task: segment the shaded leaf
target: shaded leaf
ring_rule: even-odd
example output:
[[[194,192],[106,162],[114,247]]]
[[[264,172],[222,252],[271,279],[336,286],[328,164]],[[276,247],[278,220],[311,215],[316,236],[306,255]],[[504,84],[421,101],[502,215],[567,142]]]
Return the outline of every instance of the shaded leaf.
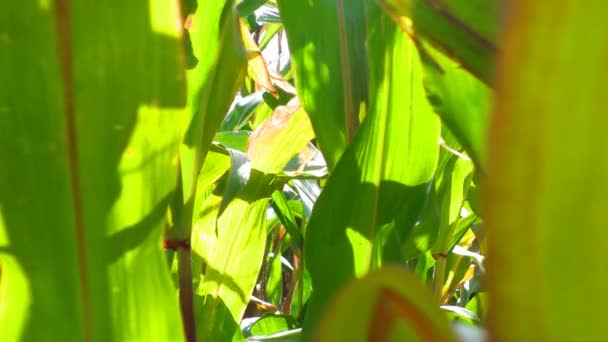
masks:
[[[303,237],[300,231],[290,207],[282,192],[276,191],[272,195],[272,200],[271,204],[273,209],[279,218],[279,219],[290,235],[293,241],[293,244],[300,249],[303,245]]]
[[[494,64],[497,50],[496,42],[498,27],[498,1],[490,0],[377,0],[403,29],[411,32],[430,41],[433,45],[447,54],[480,79],[487,84],[493,84]],[[411,25],[404,17],[410,18]]]
[[[342,0],[287,1],[282,0],[278,3],[289,44],[299,97],[305,110],[309,115],[320,147],[330,169],[334,168],[347,145],[352,139],[359,122],[359,114],[365,110],[367,99],[367,65],[365,47],[365,19],[364,0],[354,0],[346,2]],[[322,30],[310,28],[322,26]]]
[[[261,6],[267,2],[269,0],[241,0],[237,5],[237,11],[240,17],[246,17],[253,13],[256,10]]]
[[[490,104],[492,94],[488,87],[456,64],[438,53],[433,53],[432,57],[442,70],[439,70],[427,60],[424,64],[424,84],[428,97],[436,112],[441,118],[443,123],[449,127],[451,132],[455,134],[458,140],[467,151],[480,171],[485,170],[486,162],[486,151],[485,151]]]
[[[369,12],[370,93],[376,94],[370,104],[370,112],[359,129],[355,138],[330,176],[324,189],[317,201],[306,231],[305,242],[305,259],[312,278],[314,291],[307,312],[305,327],[313,328],[321,311],[340,287],[350,278],[362,276],[370,269],[373,251],[377,243],[376,238],[379,231],[390,226],[401,231],[408,229],[419,216],[426,190],[435,170],[438,156],[439,123],[424,95],[420,62],[413,42],[405,35],[387,18],[382,15],[376,6],[375,13]]]

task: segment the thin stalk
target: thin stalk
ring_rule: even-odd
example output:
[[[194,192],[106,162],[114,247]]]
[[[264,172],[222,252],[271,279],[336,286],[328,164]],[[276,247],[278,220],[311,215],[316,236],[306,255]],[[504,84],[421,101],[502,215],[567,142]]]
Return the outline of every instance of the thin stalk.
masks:
[[[443,284],[445,280],[445,274],[447,266],[447,255],[441,254],[435,254],[436,263],[435,267],[434,278],[434,292],[436,297],[440,302],[442,299],[442,294]]]
[[[293,255],[293,271],[289,281],[287,293],[283,302],[282,305],[281,311],[286,314],[291,314],[291,309],[293,298],[300,276],[300,260],[298,255],[294,250]]]
[[[453,234],[456,227],[460,219],[456,219],[453,223],[449,225],[448,229],[441,244],[438,252],[433,254],[436,260],[436,263],[434,275],[434,292],[437,299],[441,302],[443,297],[443,289],[445,280],[447,265],[447,258],[450,251],[450,238]]]
[[[191,256],[190,239],[192,224],[192,216],[194,204],[194,197],[192,194],[184,204],[181,168],[178,171],[178,180],[176,192],[170,207],[173,219],[173,223],[165,233],[165,248],[173,250],[177,253],[179,300],[184,332],[187,342],[196,342],[195,330],[194,303]]]
[[[179,294],[179,299],[183,322],[184,331],[187,342],[192,342],[196,341],[195,330],[195,324],[193,302],[193,288],[192,277],[191,256],[191,252],[190,248],[180,248],[177,250],[178,262]]]

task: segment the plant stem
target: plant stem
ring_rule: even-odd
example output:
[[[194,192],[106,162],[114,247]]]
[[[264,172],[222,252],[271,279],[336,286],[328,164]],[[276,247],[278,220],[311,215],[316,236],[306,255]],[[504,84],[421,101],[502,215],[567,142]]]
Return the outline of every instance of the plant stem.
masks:
[[[195,330],[193,300],[192,268],[191,263],[191,252],[190,248],[177,248],[178,263],[179,293],[180,308],[182,315],[184,332],[187,342],[196,342]]]
[[[434,277],[434,292],[438,301],[442,302],[443,296],[443,290],[445,279],[447,264],[447,258],[451,248],[450,247],[451,238],[457,225],[459,221],[459,218],[449,225],[448,229],[440,245],[438,252],[433,254],[436,260],[436,263]]]
[[[434,276],[434,292],[436,297],[440,302],[442,299],[442,294],[443,284],[445,280],[445,275],[447,263],[447,255],[442,253],[435,255],[436,261]]]
[[[185,337],[187,342],[196,342],[195,327],[193,286],[192,279],[192,271],[190,238],[192,226],[192,216],[194,205],[194,194],[191,194],[184,203],[181,167],[178,170],[178,179],[176,191],[170,207],[172,215],[174,219],[173,223],[165,233],[165,247],[173,250],[177,253],[179,298],[180,306]]]

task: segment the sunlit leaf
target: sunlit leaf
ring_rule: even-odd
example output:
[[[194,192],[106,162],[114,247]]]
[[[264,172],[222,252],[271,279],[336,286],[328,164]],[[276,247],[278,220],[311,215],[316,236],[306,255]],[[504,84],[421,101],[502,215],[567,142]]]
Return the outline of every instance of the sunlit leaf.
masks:
[[[245,187],[228,205],[222,215],[217,217],[222,199],[222,188],[207,198],[200,209],[200,215],[193,229],[193,250],[203,262],[203,277],[196,292],[200,299],[200,304],[197,308],[197,336],[204,336],[220,341],[236,339],[242,339],[239,324],[255,284],[264,254],[266,237],[266,210],[269,197],[273,189],[269,184],[269,178],[255,172]]]
[[[350,278],[364,275],[370,268],[374,250],[382,247],[376,244],[377,233],[383,229],[400,230],[407,229],[419,216],[428,183],[432,178],[438,157],[439,123],[425,97],[422,81],[421,67],[414,43],[374,6],[375,12],[369,14],[370,91],[375,94],[370,103],[370,112],[359,129],[355,138],[330,176],[324,189],[316,202],[305,236],[305,261],[312,278],[314,292],[308,307],[306,327],[313,328],[319,318],[318,314],[329,302],[338,289]]]
[[[251,160],[255,169],[268,173],[276,173],[280,171],[294,155],[304,148],[306,145],[314,136],[310,122],[306,114],[295,97],[287,106],[279,106],[272,115],[259,126],[249,139],[247,154]]]
[[[248,74],[259,86],[264,88],[276,97],[278,97],[278,94],[273,84],[268,68],[268,66],[259,48],[253,39],[243,21],[240,21],[241,33],[243,40],[244,46],[247,52],[248,66]]]
[[[0,288],[0,341],[73,341],[180,340],[184,338],[177,303],[160,242],[165,216],[177,176],[177,154],[181,137],[185,103],[182,65],[179,9],[176,2],[102,2],[94,6],[80,1],[4,2],[0,6],[2,26],[0,30],[0,94],[0,165],[0,254],[2,273]]]

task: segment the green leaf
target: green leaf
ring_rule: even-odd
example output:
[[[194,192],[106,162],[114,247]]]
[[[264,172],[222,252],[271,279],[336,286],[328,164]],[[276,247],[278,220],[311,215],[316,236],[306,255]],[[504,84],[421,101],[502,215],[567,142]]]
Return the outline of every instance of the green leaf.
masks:
[[[261,6],[265,4],[268,0],[243,0],[239,2],[237,6],[237,11],[240,17],[246,17],[253,13],[253,12]]]
[[[460,212],[464,202],[464,197],[470,182],[469,175],[472,171],[473,165],[471,161],[454,155],[449,152],[442,151],[438,168],[434,177],[432,187],[429,191],[421,217],[411,231],[403,237],[402,246],[405,259],[411,259],[417,257],[422,253],[432,249],[434,253],[446,254],[452,246],[451,242],[455,231],[461,233],[457,226],[453,226],[460,217]]]
[[[404,30],[412,32],[428,41],[458,62],[466,69],[488,85],[493,83],[494,65],[497,49],[496,44],[498,28],[499,1],[493,0],[396,0],[377,0]],[[409,18],[413,24],[408,23],[403,17]]]
[[[485,197],[488,239],[488,282],[491,306],[488,316],[492,334],[497,340],[544,341],[555,340],[608,339],[604,316],[608,317],[608,296],[605,290],[608,274],[605,262],[608,258],[608,178],[608,160],[604,155],[608,148],[605,131],[608,120],[606,116],[606,84],[608,77],[604,72],[608,31],[604,16],[605,3],[601,1],[517,1],[512,3],[505,32],[504,51],[501,62],[489,149],[490,158]]]
[[[269,301],[277,307],[281,307],[283,296],[283,281],[282,262],[281,258],[282,254],[281,242],[275,249],[275,251],[271,255],[269,263],[270,263],[269,272],[268,278],[266,284],[266,295]]]
[[[424,84],[427,95],[437,114],[441,117],[442,121],[458,139],[460,143],[467,151],[480,171],[486,170],[486,144],[488,120],[492,94],[488,87],[459,66],[437,52],[432,54],[432,58],[440,66],[441,70],[427,59],[423,58],[424,74]]]
[[[366,111],[367,93],[367,66],[365,44],[365,0],[320,0],[302,1],[280,0],[278,2],[290,49],[298,94],[304,108],[310,117],[318,142],[330,169],[334,168],[347,145],[352,139],[359,122],[359,114]]]
[[[2,14],[0,72],[0,128],[0,251],[2,278],[0,289],[0,341],[66,341],[183,340],[183,335],[177,303],[160,243],[165,216],[177,173],[176,157],[180,141],[185,102],[181,54],[179,9],[177,2],[107,2],[91,4],[80,1],[37,2],[3,2],[0,9]]]
[[[251,161],[246,157],[248,156],[240,151],[225,147],[224,148],[230,156],[231,164],[224,186],[224,190],[218,213],[218,217],[222,215],[223,212],[232,200],[245,186],[249,178],[251,171]]]
[[[440,181],[438,190],[440,211],[441,215],[438,228],[438,238],[433,248],[433,252],[438,253],[447,254],[452,246],[451,243],[454,232],[461,215],[461,211],[470,180],[469,176],[473,169],[472,161],[451,155],[442,175],[442,179]]]
[[[344,286],[322,315],[321,322],[314,336],[314,341],[363,341],[456,341],[446,318],[440,311],[430,293],[415,276],[400,268],[393,267],[379,269],[360,279],[352,280]]]
[[[213,138],[220,125],[245,74],[246,56],[242,43],[233,1],[229,0],[218,1],[205,1],[200,3],[193,17],[189,32],[192,40],[194,54],[200,58],[198,65],[187,72],[189,124],[180,151],[181,173],[181,188],[179,192],[183,198],[177,198],[176,212],[174,214],[177,218],[176,223],[167,233],[169,239],[183,239],[189,237],[190,233],[197,179]]]
[[[274,211],[285,228],[290,235],[294,245],[298,248],[301,248],[303,245],[303,237],[300,231],[294,216],[288,203],[283,193],[279,191],[275,191],[272,195],[272,200],[271,204]]]
[[[372,7],[376,13],[369,13],[370,94],[375,94],[370,105],[370,111],[350,146],[329,178],[323,191],[316,202],[305,236],[305,259],[312,278],[314,292],[309,305],[305,327],[312,328],[315,324],[321,309],[327,305],[330,299],[349,278],[362,276],[370,269],[373,251],[378,231],[384,226],[395,225],[399,230],[408,229],[419,216],[426,190],[435,170],[438,156],[439,122],[425,96],[422,81],[421,67],[414,43],[389,20],[380,13],[378,7]]]
[[[295,328],[297,327],[297,322],[291,316],[281,315],[269,315],[261,317],[257,320],[250,326],[245,329],[244,334],[246,337],[253,336],[264,335],[268,335]]]
[[[223,131],[235,130],[239,129],[246,124],[251,115],[263,104],[262,90],[242,97],[239,93],[233,102],[229,111],[221,125],[220,130]]]
[[[251,131],[221,131],[215,134],[214,143],[242,152],[246,152],[249,138]],[[207,160],[204,162],[207,163]]]
[[[222,215],[218,217],[218,213],[222,199],[222,189],[219,189],[205,200],[193,230],[192,243],[193,250],[204,263],[203,278],[196,292],[199,297],[196,310],[197,328],[197,336],[203,336],[212,340],[225,341],[241,339],[239,325],[257,278],[264,254],[266,237],[266,210],[270,193],[263,190],[272,187],[268,185],[269,178],[254,171],[246,187],[228,205]]]

